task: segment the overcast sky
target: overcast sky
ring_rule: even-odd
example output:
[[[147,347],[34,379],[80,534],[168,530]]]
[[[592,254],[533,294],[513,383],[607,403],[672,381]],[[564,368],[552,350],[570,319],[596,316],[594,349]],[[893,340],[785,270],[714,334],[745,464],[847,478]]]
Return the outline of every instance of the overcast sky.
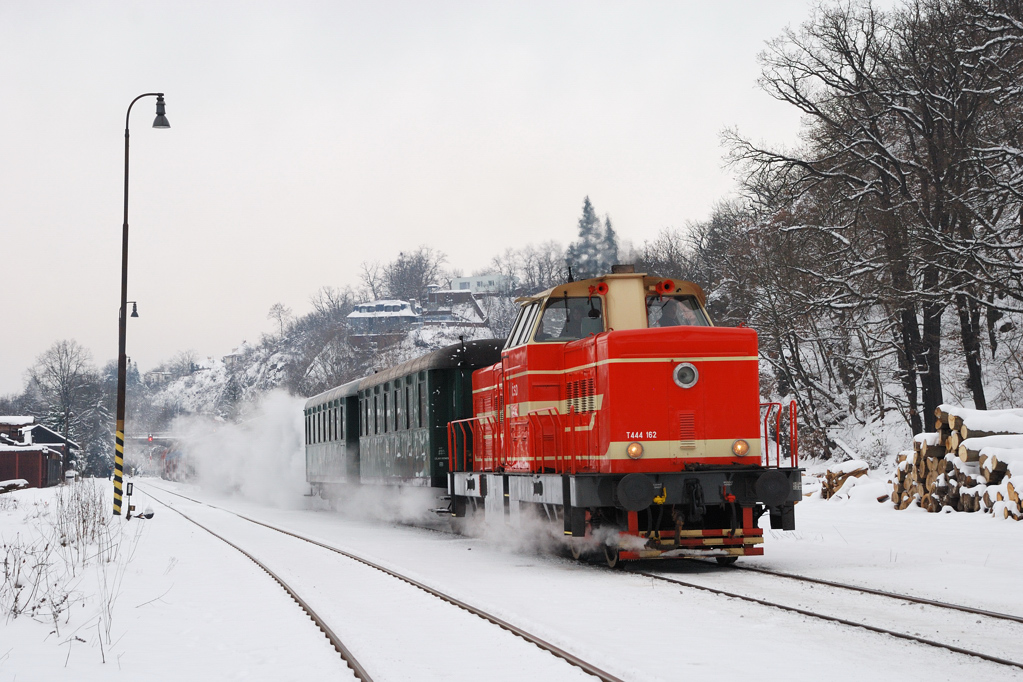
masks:
[[[153,130],[154,99],[136,103],[131,119],[129,300],[136,300],[141,318],[128,320],[128,353],[143,372],[185,349],[216,358],[272,329],[266,312],[279,301],[303,315],[320,286],[357,285],[360,262],[392,260],[400,250],[425,243],[447,254],[449,266],[469,273],[503,250],[549,239],[571,242],[586,194],[600,214],[609,213],[621,237],[640,245],[664,228],[707,218],[714,204],[736,192],[732,174],[723,164],[719,134],[726,126],[771,143],[795,143],[799,116],[757,89],[757,56],[766,41],[808,18],[809,0],[670,2],[251,2],[53,2],[0,0],[0,284],[6,302],[0,336],[0,395],[21,391],[26,369],[55,341],[72,338],[89,348],[99,366],[116,357],[123,183],[123,121],[129,101],[143,92],[165,91],[171,130]]]

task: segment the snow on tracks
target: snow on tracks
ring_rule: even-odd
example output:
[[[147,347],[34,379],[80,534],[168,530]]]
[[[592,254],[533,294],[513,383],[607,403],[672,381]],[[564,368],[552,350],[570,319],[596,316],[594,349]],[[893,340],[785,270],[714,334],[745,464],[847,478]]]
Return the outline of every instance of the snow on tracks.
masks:
[[[186,517],[249,556],[276,579],[327,632],[329,621],[348,643],[343,654],[351,665],[357,652],[360,679],[368,680],[368,668],[376,681],[387,679],[446,680],[463,678],[561,680],[598,678],[607,682],[623,682],[619,678],[517,626],[414,579],[346,551],[198,500],[149,485],[191,503]],[[522,639],[510,640],[500,630],[481,623],[471,616],[478,617]],[[457,606],[461,611],[448,610],[442,603]],[[314,614],[311,603],[316,602],[319,616]],[[267,563],[273,563],[278,569],[272,572]],[[238,546],[257,547],[249,552]],[[279,576],[287,575],[290,586]],[[298,591],[307,596],[300,601]]]

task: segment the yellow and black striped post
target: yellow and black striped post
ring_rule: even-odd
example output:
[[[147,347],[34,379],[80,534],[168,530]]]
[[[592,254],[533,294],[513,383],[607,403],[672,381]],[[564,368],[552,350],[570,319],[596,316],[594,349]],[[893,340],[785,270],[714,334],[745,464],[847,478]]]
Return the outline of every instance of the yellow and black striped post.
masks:
[[[113,507],[113,515],[120,515],[121,511],[123,490],[123,467],[124,445],[123,420],[117,420],[117,430],[115,436],[114,498]]]

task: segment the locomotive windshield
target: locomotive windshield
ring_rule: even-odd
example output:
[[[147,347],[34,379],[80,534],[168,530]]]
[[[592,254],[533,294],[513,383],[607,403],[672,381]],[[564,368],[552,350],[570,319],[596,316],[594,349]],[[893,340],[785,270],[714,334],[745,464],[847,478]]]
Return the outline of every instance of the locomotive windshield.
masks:
[[[653,328],[677,326],[711,326],[707,318],[694,296],[648,296],[646,300],[648,319],[648,327]]]
[[[551,297],[545,305],[538,329],[534,337],[536,341],[563,342],[575,340],[604,331],[602,308],[602,299],[598,296],[590,297]]]

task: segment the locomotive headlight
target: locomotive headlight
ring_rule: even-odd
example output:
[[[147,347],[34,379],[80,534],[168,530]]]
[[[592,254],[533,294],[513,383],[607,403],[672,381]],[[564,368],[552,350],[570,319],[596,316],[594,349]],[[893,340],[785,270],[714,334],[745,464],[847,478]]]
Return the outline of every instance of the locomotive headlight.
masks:
[[[750,448],[749,444],[746,440],[740,439],[733,442],[732,446],[732,450],[735,455],[740,457],[744,456],[749,452]]]
[[[631,442],[627,447],[626,452],[629,458],[634,460],[642,457],[644,450],[643,445],[638,442]]]
[[[692,363],[681,363],[673,369],[673,377],[674,381],[680,388],[687,389],[692,387],[697,383],[699,376],[697,368]]]

